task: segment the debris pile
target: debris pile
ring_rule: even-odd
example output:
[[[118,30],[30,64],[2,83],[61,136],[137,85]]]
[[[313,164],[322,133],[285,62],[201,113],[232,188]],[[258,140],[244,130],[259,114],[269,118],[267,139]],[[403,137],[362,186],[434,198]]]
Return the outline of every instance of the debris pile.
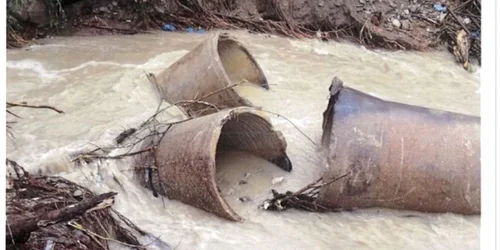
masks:
[[[453,8],[449,8],[446,15],[443,19],[439,32],[440,40],[444,41],[449,51],[453,53],[457,61],[462,64],[465,69],[471,70],[470,60],[475,59],[477,64],[481,65],[481,41],[480,37],[481,27],[481,0],[468,0],[458,4]]]
[[[147,234],[118,212],[111,208],[117,193],[111,192],[97,195],[86,188],[60,177],[52,176],[31,175],[14,161],[7,159],[7,185],[6,189],[7,201],[7,213],[6,233],[7,245],[15,249],[108,249],[108,244],[116,244],[138,249],[147,249],[138,241],[137,236],[143,236]]]

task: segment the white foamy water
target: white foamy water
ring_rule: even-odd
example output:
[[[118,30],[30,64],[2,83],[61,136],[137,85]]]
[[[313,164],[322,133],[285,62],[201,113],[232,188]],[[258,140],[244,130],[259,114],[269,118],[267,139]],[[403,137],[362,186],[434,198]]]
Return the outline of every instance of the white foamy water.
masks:
[[[70,164],[70,154],[92,144],[111,145],[114,137],[127,128],[137,126],[155,112],[158,102],[157,94],[143,72],[159,73],[200,43],[207,35],[180,33],[158,33],[131,36],[54,38],[27,50],[9,50],[7,57],[7,101],[52,105],[64,110],[67,114],[58,114],[49,110],[25,109],[11,109],[23,119],[8,116],[7,120],[18,121],[13,126],[14,139],[8,139],[7,156],[25,166],[28,171],[59,175],[85,186],[99,193],[114,191],[119,193],[115,207],[139,226],[177,249],[453,249],[479,249],[479,229],[480,217],[448,214],[430,214],[382,209],[361,210],[354,212],[317,214],[293,210],[277,213],[258,210],[257,205],[270,196],[273,188],[279,191],[296,190],[318,178],[326,167],[316,148],[289,123],[269,114],[276,128],[283,132],[288,144],[287,152],[295,168],[290,174],[256,157],[240,153],[227,154],[218,159],[220,185],[228,202],[246,220],[240,223],[230,222],[176,201],[153,197],[150,191],[138,185],[132,174],[130,160],[106,162],[98,169],[93,166],[76,167]],[[242,88],[240,92],[257,105],[287,117],[318,143],[321,135],[322,112],[326,109],[329,82],[337,75],[347,85],[388,100],[475,115],[479,115],[479,73],[469,74],[454,63],[452,56],[447,53],[432,53],[371,51],[355,45],[331,42],[326,43],[310,40],[302,41],[248,34],[242,31],[233,32],[254,56],[266,75],[271,87],[270,91],[259,91],[252,88]],[[283,181],[273,184],[272,180],[283,176]],[[121,181],[122,188],[113,179],[113,174]],[[246,202],[239,201],[241,197],[249,198]]]

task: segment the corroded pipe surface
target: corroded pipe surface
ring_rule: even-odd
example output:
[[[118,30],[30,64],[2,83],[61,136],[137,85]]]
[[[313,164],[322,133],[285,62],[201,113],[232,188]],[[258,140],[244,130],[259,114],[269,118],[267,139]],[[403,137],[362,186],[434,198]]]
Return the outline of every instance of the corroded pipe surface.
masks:
[[[471,116],[385,101],[350,88],[341,86],[341,82],[336,79],[330,88],[331,95],[328,107],[324,114],[323,129],[323,144],[328,150],[328,169],[323,179],[328,179],[348,173],[347,177],[322,188],[318,202],[332,208],[357,208],[380,207],[428,212],[449,212],[463,214],[480,214],[480,118]]]
[[[261,69],[247,49],[236,40],[223,33],[216,33],[209,38],[157,76],[157,81],[161,92],[161,96],[171,103],[175,103],[180,101],[193,100],[203,101],[215,105],[219,109],[244,106],[253,106],[250,102],[239,96],[235,89],[231,87],[244,81],[268,89],[269,87],[266,78]],[[183,104],[184,109],[190,116],[200,116],[216,112],[217,110],[209,106],[198,103]]]
[[[251,153],[269,161],[286,171],[291,171],[292,166],[286,153],[286,142],[280,132],[274,130],[269,121],[257,110],[251,108],[241,107],[240,108],[228,109],[212,114],[197,118],[172,126],[162,139],[155,154],[159,178],[162,184],[166,186],[166,192],[169,198],[175,199],[215,214],[229,220],[240,221],[241,217],[236,214],[221,196],[216,185],[216,153],[227,151],[242,151]]]

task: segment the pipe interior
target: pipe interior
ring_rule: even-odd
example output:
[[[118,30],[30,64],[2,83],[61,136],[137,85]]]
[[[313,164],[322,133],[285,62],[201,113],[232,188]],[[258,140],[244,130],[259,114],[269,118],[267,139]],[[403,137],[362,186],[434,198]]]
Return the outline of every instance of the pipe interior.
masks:
[[[225,71],[229,78],[232,84],[240,83],[242,80],[246,80],[251,83],[258,85],[267,89],[268,88],[267,81],[263,73],[259,68],[257,64],[253,58],[245,48],[240,45],[235,41],[230,39],[220,38],[217,45],[218,53]]]
[[[216,163],[216,179],[217,185],[222,196],[231,208],[244,218],[263,200],[269,196],[272,184],[272,180],[281,177],[287,176],[288,173],[269,161],[269,160],[281,156],[280,150],[283,146],[278,135],[271,129],[271,125],[264,119],[252,114],[239,114],[226,122],[223,126],[217,146]]]

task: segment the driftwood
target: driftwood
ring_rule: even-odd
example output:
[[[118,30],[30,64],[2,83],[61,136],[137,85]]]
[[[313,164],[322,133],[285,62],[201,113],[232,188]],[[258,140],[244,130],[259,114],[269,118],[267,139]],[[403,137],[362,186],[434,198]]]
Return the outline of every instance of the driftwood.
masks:
[[[71,220],[90,211],[102,209],[109,207],[114,204],[114,198],[117,193],[109,192],[94,197],[90,200],[71,205],[59,210],[55,210],[35,216],[32,216],[27,218],[21,219],[7,223],[6,228],[6,242],[15,242],[19,243],[28,238],[30,233],[40,228]]]
[[[7,216],[6,237],[8,249],[108,249],[108,242],[112,242],[137,249],[147,249],[137,239],[135,235],[150,236],[112,208],[116,193],[112,192],[96,195],[86,188],[60,177],[52,176],[31,175],[14,161],[7,159],[7,172],[8,172],[6,193],[7,197]],[[165,246],[157,237],[153,242],[160,242]]]

